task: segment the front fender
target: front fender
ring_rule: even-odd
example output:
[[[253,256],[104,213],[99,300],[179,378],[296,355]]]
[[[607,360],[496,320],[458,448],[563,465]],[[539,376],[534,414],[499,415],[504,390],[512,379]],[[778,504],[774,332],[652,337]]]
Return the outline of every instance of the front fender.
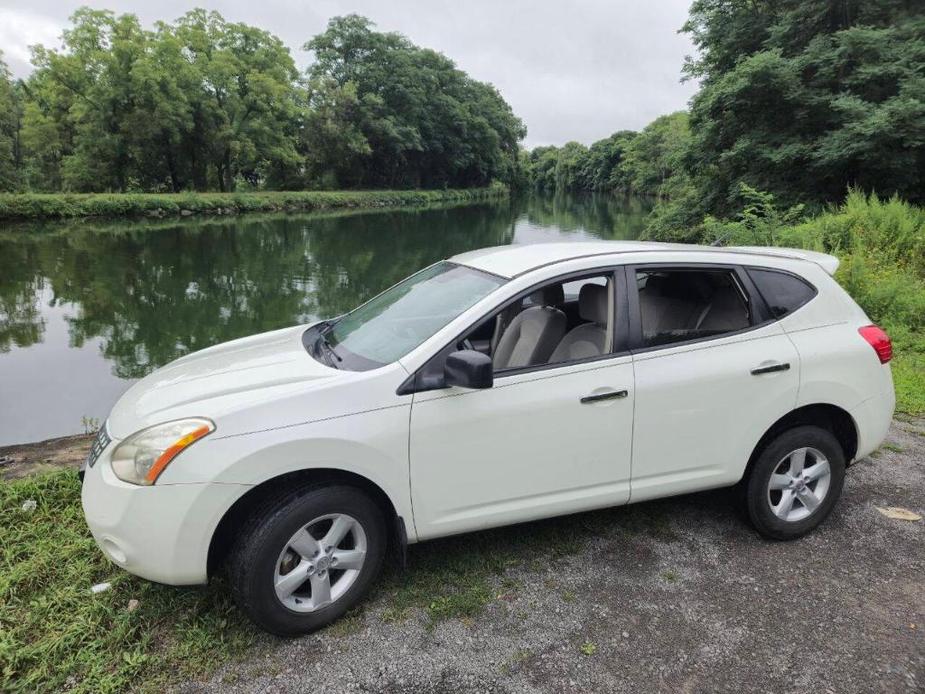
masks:
[[[407,521],[409,535],[414,535],[409,479],[408,433],[410,404],[391,407],[305,424],[234,436],[202,439],[201,445],[192,446],[169,467],[171,483],[212,482],[226,484],[246,485],[250,488],[288,473],[323,468],[343,470],[363,477],[378,486],[389,498],[399,515]]]

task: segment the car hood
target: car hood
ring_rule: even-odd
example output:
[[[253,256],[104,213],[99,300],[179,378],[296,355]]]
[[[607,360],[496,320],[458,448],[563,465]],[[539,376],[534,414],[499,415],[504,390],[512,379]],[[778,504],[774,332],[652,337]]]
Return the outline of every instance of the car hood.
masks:
[[[133,385],[119,400],[110,415],[108,422],[110,436],[123,438],[147,426],[184,417],[194,416],[219,417],[272,400],[278,400],[293,392],[301,393],[348,374],[316,361],[304,348],[301,338],[308,326],[296,326],[223,343],[182,357],[153,372]]]

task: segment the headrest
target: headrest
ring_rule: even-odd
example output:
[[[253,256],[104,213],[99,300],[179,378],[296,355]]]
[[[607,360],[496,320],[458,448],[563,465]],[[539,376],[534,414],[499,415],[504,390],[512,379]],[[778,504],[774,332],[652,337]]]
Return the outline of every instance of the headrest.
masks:
[[[530,299],[532,304],[542,306],[558,306],[564,303],[564,291],[561,284],[549,285],[531,294]]]
[[[606,324],[608,321],[608,290],[606,286],[588,283],[583,285],[579,292],[579,314],[582,319],[600,324]]]

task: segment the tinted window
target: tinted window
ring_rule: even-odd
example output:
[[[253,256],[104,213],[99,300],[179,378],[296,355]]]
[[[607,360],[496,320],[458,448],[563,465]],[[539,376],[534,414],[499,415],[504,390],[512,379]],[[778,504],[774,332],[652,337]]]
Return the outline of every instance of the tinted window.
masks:
[[[795,310],[805,304],[815,296],[816,292],[814,288],[806,282],[792,275],[778,271],[749,268],[748,272],[768,306],[773,316],[779,318]]]
[[[747,299],[732,271],[720,270],[671,270],[637,270],[637,281],[643,337],[646,346],[654,346],[720,335],[750,327],[751,313]]]

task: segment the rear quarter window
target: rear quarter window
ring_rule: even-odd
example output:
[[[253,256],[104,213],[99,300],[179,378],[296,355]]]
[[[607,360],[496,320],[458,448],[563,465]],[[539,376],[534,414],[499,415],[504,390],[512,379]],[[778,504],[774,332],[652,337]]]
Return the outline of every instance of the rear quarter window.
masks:
[[[789,273],[768,269],[748,268],[747,272],[759,291],[774,318],[780,318],[800,308],[816,296],[817,292],[816,288],[806,281]]]

